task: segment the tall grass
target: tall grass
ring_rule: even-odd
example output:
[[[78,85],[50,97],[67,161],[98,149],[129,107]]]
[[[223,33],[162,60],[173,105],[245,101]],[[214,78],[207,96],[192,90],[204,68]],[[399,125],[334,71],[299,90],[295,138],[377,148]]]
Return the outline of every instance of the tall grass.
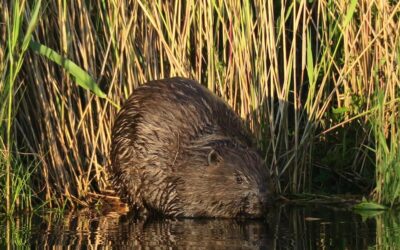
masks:
[[[394,106],[398,105],[399,70],[400,38],[399,18],[400,4],[395,1],[362,0],[292,1],[166,1],[93,1],[49,1],[42,10],[37,26],[33,31],[33,40],[47,46],[86,70],[113,101],[120,104],[138,85],[152,79],[179,75],[196,79],[226,100],[247,123],[256,136],[271,171],[279,178],[278,189],[284,192],[300,192],[339,186],[344,182],[349,189],[355,186],[364,191],[371,190],[371,179],[374,175],[375,154],[368,149],[377,146],[371,121],[377,119],[385,127],[391,120],[375,115],[373,99],[377,90],[382,88]],[[64,205],[90,205],[99,192],[105,192],[109,189],[105,170],[110,140],[110,128],[117,110],[110,103],[77,86],[67,70],[36,54],[29,52],[21,55],[24,60],[19,73],[14,71],[16,85],[9,91],[10,61],[3,60],[1,93],[13,100],[18,100],[18,107],[2,98],[0,107],[11,107],[11,116],[2,115],[2,124],[12,124],[10,131],[2,130],[1,139],[4,152],[9,152],[10,140],[18,151],[22,149],[32,155],[22,158],[41,162],[36,172],[31,177],[35,192],[49,202],[50,206]],[[20,33],[25,35],[33,10],[28,1],[19,4],[23,10]],[[3,23],[8,23],[15,8],[14,4],[7,2],[0,10]],[[0,48],[2,58],[14,55],[8,48],[10,40]],[[398,115],[388,105],[384,106],[393,118]],[[387,130],[386,138],[398,134],[397,130]],[[15,157],[23,156],[15,151]],[[382,180],[378,173],[378,183]]]
[[[400,197],[400,132],[399,101],[398,92],[396,96],[392,96],[386,91],[380,91],[377,93],[376,102],[377,110],[375,113],[375,117],[372,117],[372,122],[374,126],[376,162],[376,188],[374,193],[374,197],[377,202],[391,205],[398,204]]]
[[[25,187],[31,188],[25,184],[13,180],[19,180],[28,174],[30,170],[14,171],[13,166],[17,162],[12,159],[19,158],[19,154],[13,155],[14,145],[15,114],[18,109],[18,105],[15,101],[16,93],[21,85],[21,81],[17,79],[18,74],[22,67],[25,53],[31,39],[31,35],[37,24],[41,1],[37,1],[30,12],[26,14],[25,7],[26,2],[17,0],[2,6],[1,12],[4,19],[1,23],[4,26],[1,31],[6,30],[4,38],[6,42],[1,50],[1,54],[3,63],[0,66],[1,83],[0,88],[1,103],[0,114],[0,149],[2,149],[2,154],[0,154],[0,166],[6,166],[1,172],[5,177],[5,183],[1,186],[5,186],[5,195],[1,198],[5,198],[5,211],[12,212],[15,206],[20,203],[19,194],[25,191]],[[27,17],[26,22],[22,18]],[[25,23],[27,27],[22,27]],[[30,206],[30,201],[26,205]],[[30,199],[29,195],[26,199]]]

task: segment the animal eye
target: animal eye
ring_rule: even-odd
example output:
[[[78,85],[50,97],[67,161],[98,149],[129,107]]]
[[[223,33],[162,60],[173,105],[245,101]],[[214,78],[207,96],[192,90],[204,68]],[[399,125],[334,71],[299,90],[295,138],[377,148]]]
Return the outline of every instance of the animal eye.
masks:
[[[217,152],[213,149],[209,152],[208,156],[207,161],[208,159],[208,164],[209,166],[215,164],[218,160],[219,156],[218,152]]]
[[[243,179],[240,175],[239,173],[235,173],[235,177],[237,184],[242,184],[243,183]]]

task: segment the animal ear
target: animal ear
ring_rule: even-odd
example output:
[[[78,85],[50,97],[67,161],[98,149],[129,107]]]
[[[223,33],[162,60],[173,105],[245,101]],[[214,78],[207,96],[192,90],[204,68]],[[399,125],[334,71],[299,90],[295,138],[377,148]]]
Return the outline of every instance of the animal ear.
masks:
[[[218,152],[216,150],[212,149],[209,153],[207,158],[209,167],[211,165],[212,165],[216,164],[219,160],[220,156]]]

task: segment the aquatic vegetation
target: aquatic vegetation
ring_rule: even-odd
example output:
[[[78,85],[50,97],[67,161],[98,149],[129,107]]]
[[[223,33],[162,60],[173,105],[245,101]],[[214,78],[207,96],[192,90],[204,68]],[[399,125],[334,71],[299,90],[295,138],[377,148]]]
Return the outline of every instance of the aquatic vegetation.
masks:
[[[179,75],[196,79],[226,100],[247,123],[256,136],[267,163],[279,180],[278,187],[279,191],[296,193],[308,191],[345,192],[357,191],[368,195],[376,186],[374,196],[377,202],[392,204],[398,201],[399,194],[397,169],[399,133],[398,129],[400,33],[399,17],[400,5],[397,1],[358,0],[298,1],[179,1],[51,1],[47,3],[20,0],[6,2],[0,6],[0,41],[0,66],[0,195],[7,201],[4,209],[10,211],[16,178],[26,181],[32,189],[25,193],[40,198],[48,207],[79,206],[91,206],[97,202],[99,192],[110,194],[105,170],[110,140],[110,128],[117,110],[112,103],[120,104],[136,86],[149,80]],[[97,95],[79,86],[76,77],[62,60],[68,60],[89,75],[100,91]],[[46,56],[46,52],[35,48],[35,44],[53,50],[59,57]],[[376,102],[379,90],[384,96]]]
[[[398,87],[393,94],[389,92],[378,91],[376,98],[376,110],[371,119],[373,125],[375,138],[376,172],[376,186],[374,194],[374,197],[377,202],[392,206],[399,203],[400,199],[400,120],[399,113],[400,107],[398,102],[399,100],[399,91]]]

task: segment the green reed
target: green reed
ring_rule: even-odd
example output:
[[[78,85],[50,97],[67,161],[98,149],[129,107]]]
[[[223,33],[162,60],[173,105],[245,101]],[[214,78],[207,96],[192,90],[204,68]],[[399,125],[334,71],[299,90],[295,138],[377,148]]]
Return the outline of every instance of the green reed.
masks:
[[[1,29],[6,30],[4,37],[6,42],[6,46],[1,48],[2,62],[0,72],[1,73],[0,100],[1,107],[0,112],[0,148],[2,152],[0,159],[4,159],[5,162],[1,165],[5,166],[3,173],[5,173],[5,181],[4,186],[6,191],[3,198],[6,200],[5,209],[8,212],[12,212],[15,203],[19,202],[19,194],[21,194],[21,187],[27,187],[24,183],[19,183],[15,184],[14,179],[19,180],[24,177],[28,171],[14,171],[14,157],[12,151],[15,150],[14,145],[14,131],[16,128],[15,123],[15,114],[18,108],[18,103],[15,102],[15,94],[20,86],[21,81],[16,78],[23,65],[24,59],[24,55],[28,47],[33,32],[38,21],[39,12],[41,4],[40,0],[36,2],[28,15],[26,12],[26,2],[17,0],[7,3],[0,8],[4,19],[2,23],[5,26]],[[24,21],[25,16],[28,21]],[[18,158],[18,153],[14,156]],[[17,190],[11,188],[15,186]],[[24,198],[30,199],[28,196]],[[20,176],[17,174],[23,174]]]
[[[391,206],[398,204],[400,197],[400,129],[399,104],[400,99],[397,98],[390,100],[390,95],[386,92],[380,91],[377,95],[377,110],[373,118],[372,122],[374,126],[376,165],[376,180],[377,180],[374,197],[377,202],[387,204]]]
[[[20,1],[16,4],[8,3],[0,7],[2,28],[2,36],[7,42],[0,50],[1,93],[1,141],[2,156],[6,162],[0,173],[5,179],[6,197],[11,197],[10,191],[13,164],[10,159],[23,159],[15,162],[35,161],[40,164],[29,178],[34,179],[32,190],[51,206],[90,206],[100,193],[109,190],[105,168],[110,140],[110,129],[117,110],[112,103],[120,104],[139,85],[149,80],[178,75],[196,79],[226,100],[245,121],[257,138],[267,164],[278,179],[278,189],[283,192],[297,192],[321,190],[344,192],[356,188],[366,193],[372,190],[375,165],[388,160],[379,152],[379,131],[386,131],[382,135],[386,138],[398,136],[398,129],[380,130],[374,125],[391,126],[391,119],[376,114],[377,104],[372,101],[378,89],[385,88],[386,101],[397,105],[399,79],[400,29],[398,24],[400,4],[392,1],[342,0],[314,1],[214,1],[99,1],[49,1],[40,12],[27,1]],[[85,71],[110,99],[102,98],[79,86],[79,77],[71,72],[71,65],[79,72]],[[24,53],[32,38],[31,50],[39,53]],[[382,177],[378,173],[375,182],[382,182]],[[385,104],[382,113],[392,110]],[[383,194],[378,185],[376,192]],[[398,113],[392,111],[392,119]]]

